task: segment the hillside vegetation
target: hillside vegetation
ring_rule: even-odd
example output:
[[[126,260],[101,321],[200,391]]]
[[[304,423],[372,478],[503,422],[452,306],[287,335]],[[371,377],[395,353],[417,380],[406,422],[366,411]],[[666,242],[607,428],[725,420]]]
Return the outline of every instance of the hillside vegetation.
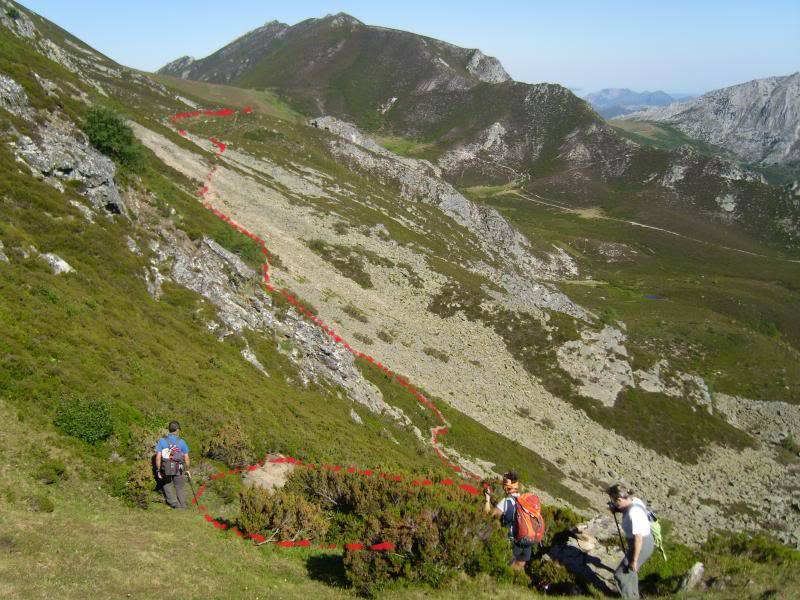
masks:
[[[487,209],[495,208],[531,242],[530,264],[551,264],[546,287],[533,280],[516,299],[510,291],[508,246],[489,247],[484,229],[438,203],[408,195],[408,183],[341,158],[342,138],[305,122],[301,113],[274,92],[149,77],[115,64],[53,24],[6,0],[0,6],[0,358],[0,595],[10,597],[163,597],[165,580],[180,597],[494,597],[499,594],[540,594],[547,585],[573,585],[575,577],[545,555],[576,523],[595,515],[614,472],[568,449],[618,444],[698,479],[709,452],[769,461],[764,473],[782,472],[781,493],[794,484],[798,466],[793,437],[772,441],[686,398],[650,397],[629,389],[610,410],[577,393],[577,382],[558,367],[557,348],[621,320],[629,323],[631,361],[648,369],[661,354],[658,345],[689,339],[690,349],[674,367],[701,374],[719,391],[797,404],[796,342],[792,314],[798,300],[793,263],[730,260],[724,252],[680,251],[649,232],[527,205],[513,185],[465,189],[476,204],[463,204],[502,235],[513,236]],[[755,530],[789,535],[762,519],[750,495],[734,506],[708,496],[708,514],[671,519],[686,498],[670,503],[669,563],[654,558],[643,575],[649,594],[672,594],[696,559],[706,562],[708,591],[695,591],[696,597],[790,596],[798,590],[798,553]],[[512,467],[544,500],[549,536],[524,575],[509,573],[505,531],[481,511],[482,497],[455,484],[498,486],[497,475]],[[153,445],[174,417],[191,448],[193,484],[203,500],[188,511],[170,511],[155,491],[150,460]],[[247,467],[277,453],[300,460],[282,491],[270,493],[243,485]],[[618,267],[599,258],[589,246],[613,241],[653,256]],[[641,420],[654,402],[663,402],[669,437],[653,422],[644,433],[619,418],[623,406]],[[299,303],[357,346],[387,362],[393,375],[357,350],[356,358],[296,307]],[[696,531],[695,522],[724,515],[747,521],[747,535]],[[308,547],[283,548],[238,536],[236,530],[284,541],[312,538]],[[441,46],[464,79],[475,79],[461,50]],[[209,206],[266,239],[267,249],[208,210]],[[394,551],[346,550],[344,543],[394,542]],[[594,276],[595,286],[557,269],[572,261]],[[231,119],[204,113],[176,122],[171,114],[230,107]],[[658,311],[641,308],[640,292],[666,297]],[[550,125],[566,132],[585,112],[555,117]],[[549,293],[546,309],[525,304],[531,289]],[[434,157],[439,148],[399,144],[406,154]],[[719,278],[716,297],[702,286],[702,276]],[[792,504],[773,503],[773,515],[792,514]],[[266,255],[273,289],[262,285]],[[473,93],[489,95],[490,83],[482,80]],[[762,250],[761,244],[743,235],[737,242]],[[578,422],[585,437],[564,432]],[[542,155],[558,162],[555,144]],[[401,473],[402,485],[379,474]],[[509,94],[521,94],[516,83],[505,82]],[[746,472],[743,486],[763,475]]]

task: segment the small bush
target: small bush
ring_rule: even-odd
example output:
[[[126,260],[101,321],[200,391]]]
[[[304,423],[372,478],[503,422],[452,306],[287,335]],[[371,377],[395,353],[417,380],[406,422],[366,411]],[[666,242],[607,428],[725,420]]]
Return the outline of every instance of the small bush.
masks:
[[[429,347],[425,347],[423,350],[424,353],[440,361],[445,363],[449,362],[450,356],[446,353],[437,349]]]
[[[394,342],[395,337],[392,333],[382,329],[377,332],[377,337],[381,340],[385,342],[390,344]]]
[[[221,461],[230,467],[234,468],[246,466],[254,462],[254,451],[248,438],[240,425],[233,423],[227,423],[202,444],[201,453],[205,457]]]
[[[57,483],[66,478],[66,468],[64,464],[57,460],[52,459],[45,462],[38,467],[35,473],[35,478],[41,482],[48,485]]]
[[[90,444],[96,444],[108,438],[113,432],[113,428],[109,406],[105,400],[99,399],[89,399],[84,397],[72,396],[64,399],[58,407],[54,421],[54,425],[64,433],[82,440]]]
[[[358,321],[364,323],[368,323],[368,319],[364,312],[352,304],[349,304],[344,307],[343,312]]]
[[[55,506],[51,499],[47,496],[43,494],[36,494],[27,497],[30,510],[34,512],[41,512],[50,513],[54,512]]]
[[[14,7],[8,7],[5,12],[6,16],[12,19],[12,20],[16,20],[20,18],[21,16],[20,12]]]
[[[565,584],[573,584],[577,583],[576,577],[565,567],[561,563],[554,561],[546,556],[531,560],[526,567],[526,572],[530,576],[532,585],[540,590],[547,591],[556,588]]]
[[[142,148],[135,139],[132,129],[126,124],[120,115],[113,110],[105,107],[96,106],[89,109],[84,120],[83,128],[93,146],[101,152],[132,171],[139,171],[143,168],[144,158]]]
[[[155,483],[152,463],[148,461],[137,461],[132,465],[121,470],[115,480],[112,490],[112,494],[131,506],[143,509],[147,509],[152,500],[155,489]]]
[[[240,495],[240,514],[238,521],[240,528],[252,534],[256,533],[273,540],[297,540],[302,539],[319,540],[324,538],[328,530],[329,524],[322,514],[320,506],[308,500],[301,495],[285,490],[273,493],[256,486],[243,490]]]

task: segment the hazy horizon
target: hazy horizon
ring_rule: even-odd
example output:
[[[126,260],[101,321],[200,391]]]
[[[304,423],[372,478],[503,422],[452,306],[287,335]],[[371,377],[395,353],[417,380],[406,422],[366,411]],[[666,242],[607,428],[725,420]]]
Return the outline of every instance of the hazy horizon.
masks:
[[[800,3],[783,0],[766,0],[757,4],[745,1],[693,3],[683,0],[661,5],[619,1],[611,5],[576,0],[557,6],[541,3],[510,2],[489,8],[478,2],[408,2],[391,6],[357,0],[334,2],[322,0],[288,3],[230,0],[223,5],[205,0],[182,5],[165,5],[148,0],[113,7],[99,0],[77,0],[68,4],[53,0],[33,0],[23,3],[121,64],[150,72],[185,54],[201,59],[267,21],[276,20],[290,24],[336,12],[347,12],[365,23],[410,31],[469,48],[475,47],[499,59],[514,79],[531,83],[544,81],[562,84],[582,96],[608,87],[694,95],[758,78],[787,75],[800,70]]]

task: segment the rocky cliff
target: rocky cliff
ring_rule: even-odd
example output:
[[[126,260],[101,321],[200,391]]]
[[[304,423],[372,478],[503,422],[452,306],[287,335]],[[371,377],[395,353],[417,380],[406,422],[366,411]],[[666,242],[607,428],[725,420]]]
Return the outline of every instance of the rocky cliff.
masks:
[[[782,165],[795,164],[800,161],[800,72],[787,76],[759,79],[713,91],[687,102],[675,103],[665,107],[650,109],[628,115],[624,118],[670,124],[691,137],[727,149],[745,162],[766,165]]]

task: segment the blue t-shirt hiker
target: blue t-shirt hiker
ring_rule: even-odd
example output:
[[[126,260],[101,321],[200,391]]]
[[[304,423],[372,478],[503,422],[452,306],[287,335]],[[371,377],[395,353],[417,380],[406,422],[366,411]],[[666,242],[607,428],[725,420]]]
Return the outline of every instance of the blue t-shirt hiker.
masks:
[[[186,478],[189,474],[189,448],[186,442],[180,436],[180,424],[176,421],[171,421],[168,426],[169,434],[158,441],[155,447],[155,455],[156,475],[160,482],[167,503],[170,507],[178,509],[188,509]]]

